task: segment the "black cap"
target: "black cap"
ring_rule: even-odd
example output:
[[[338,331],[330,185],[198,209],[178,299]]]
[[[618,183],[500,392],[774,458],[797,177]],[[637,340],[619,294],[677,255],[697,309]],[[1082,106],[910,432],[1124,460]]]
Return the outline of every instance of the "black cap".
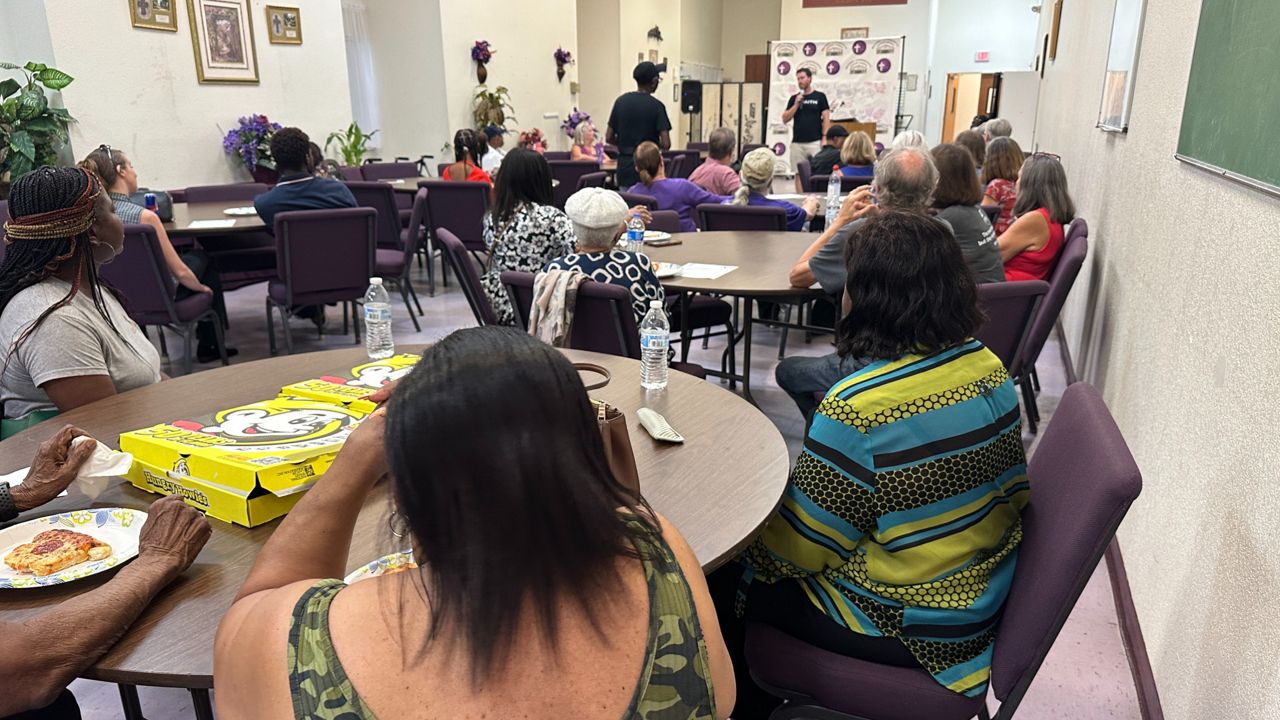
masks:
[[[646,61],[638,64],[633,71],[633,77],[636,82],[643,85],[652,82],[652,80],[658,77],[660,73],[666,72],[667,68],[666,63],[656,64]]]
[[[505,134],[506,131],[502,128],[496,125],[490,125],[484,127],[484,132],[487,138],[490,139]]]
[[[840,137],[848,137],[848,132],[846,128],[837,124],[833,124],[827,129],[826,137],[829,139]]]

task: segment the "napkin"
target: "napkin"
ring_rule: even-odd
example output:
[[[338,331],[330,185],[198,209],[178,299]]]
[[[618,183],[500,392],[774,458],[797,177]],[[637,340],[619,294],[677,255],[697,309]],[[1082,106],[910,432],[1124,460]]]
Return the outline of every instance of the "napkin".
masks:
[[[133,454],[114,450],[102,442],[98,442],[91,456],[80,469],[77,478],[81,480],[119,476],[128,472],[133,462]],[[30,466],[1,476],[0,482],[8,482],[11,488],[21,484],[30,470]],[[74,448],[91,439],[86,436],[81,436],[72,440],[71,447]],[[59,496],[66,495],[64,490]]]
[[[199,220],[191,221],[188,225],[188,229],[228,228],[235,226],[235,219],[229,219],[224,220],[218,219],[212,219],[210,220]]]

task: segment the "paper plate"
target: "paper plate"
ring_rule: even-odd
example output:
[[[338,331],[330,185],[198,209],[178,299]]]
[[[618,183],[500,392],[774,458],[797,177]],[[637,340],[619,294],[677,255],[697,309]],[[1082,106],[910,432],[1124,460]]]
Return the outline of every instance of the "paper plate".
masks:
[[[377,559],[366,564],[353,571],[344,578],[344,583],[351,584],[363,580],[390,574],[417,567],[412,550],[403,550]]]
[[[649,242],[666,240],[671,238],[671,234],[665,231],[651,230],[646,230],[644,234],[644,241]]]
[[[682,266],[675,263],[668,263],[654,262],[653,264],[656,277],[660,279],[674,277],[679,274]]]
[[[234,216],[251,216],[256,214],[256,209],[252,206],[246,206],[242,207],[238,207],[228,208],[223,211],[225,215]]]
[[[55,585],[71,582],[108,570],[135,557],[138,552],[140,532],[147,518],[147,512],[126,508],[95,508],[68,512],[39,518],[0,530],[0,559],[17,546],[30,542],[38,533],[52,529],[66,529],[84,533],[111,546],[112,555],[105,559],[88,561],[67,568],[51,575],[40,577],[27,573],[19,573],[0,561],[0,589],[28,588]]]

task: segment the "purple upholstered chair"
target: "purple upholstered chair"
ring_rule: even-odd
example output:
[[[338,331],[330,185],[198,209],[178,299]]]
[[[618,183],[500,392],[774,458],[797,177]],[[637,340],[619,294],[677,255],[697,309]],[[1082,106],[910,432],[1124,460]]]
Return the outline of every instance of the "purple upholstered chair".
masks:
[[[987,214],[989,221],[994,227],[1000,216],[1002,208],[1000,205],[980,205],[981,209]]]
[[[801,187],[806,187],[809,192],[817,192],[826,193],[830,177],[830,173],[825,174],[816,174],[810,175],[808,184]],[[841,193],[847,193],[852,191],[861,186],[868,185],[872,182],[872,178],[868,177],[861,177],[841,176]]]
[[[5,236],[4,225],[10,218],[7,207],[7,200],[0,200],[0,263],[2,263],[5,256],[5,245],[4,240]]]
[[[581,189],[587,187],[605,187],[608,173],[602,171],[600,172],[592,172],[581,175],[578,179],[577,189]]]
[[[428,189],[428,228],[447,228],[470,252],[477,253],[487,252],[483,236],[483,218],[489,208],[490,186],[482,182],[464,182],[441,180],[421,180],[418,187]]]
[[[1021,516],[1023,537],[992,656],[991,691],[1001,703],[996,720],[1011,719],[1130,506],[1141,492],[1141,474],[1116,424],[1096,389],[1083,382],[1068,387],[1028,466],[1032,495]],[[753,677],[788,702],[773,713],[772,718],[873,718],[877,720],[958,720],[974,717],[987,720],[986,697],[969,698],[949,691],[920,669],[885,666],[833,654],[796,640],[769,626],[752,622],[747,629],[746,653]]]
[[[709,142],[689,142],[687,145],[687,149],[697,152],[710,152]]]
[[[252,182],[217,185],[193,186],[185,188],[186,202],[192,204],[215,202],[234,202],[245,201],[250,204],[259,195],[263,194],[269,189],[267,184]]]
[[[435,248],[431,247],[429,227],[429,202],[425,188],[419,187],[414,199],[409,225],[400,231],[400,241],[403,248],[405,244],[413,246],[414,252],[420,253],[420,265],[425,264],[427,279],[428,294],[433,297],[435,293],[434,266]],[[444,274],[442,269],[442,282],[445,282]]]
[[[545,160],[550,161],[570,160],[572,156],[571,151],[544,151],[542,154]]]
[[[399,217],[400,211],[395,199],[396,193],[392,186],[384,182],[372,181],[351,182],[345,182],[355,198],[358,206],[372,208],[377,212],[377,247],[382,248],[399,250],[401,246],[401,223]]]
[[[363,181],[364,177],[360,167],[348,165],[339,166],[339,173],[343,181]]]
[[[379,162],[366,164],[358,168],[362,177],[353,180],[378,181],[393,179],[404,179],[408,183],[419,176],[418,163],[408,162]],[[398,219],[401,226],[406,226],[410,218],[413,201],[413,195],[406,193],[392,193],[399,213]]]
[[[277,352],[272,310],[279,310],[287,353],[292,354],[292,342],[288,322],[289,308],[343,302],[344,322],[349,309],[356,343],[360,343],[360,326],[356,308],[373,275],[377,232],[377,212],[370,207],[347,208],[281,212],[275,215],[274,225],[277,248],[277,278],[269,281],[266,305],[270,353],[274,356]]]
[[[485,292],[474,260],[470,257],[464,244],[453,232],[442,226],[437,226],[434,235],[441,248],[442,256],[457,277],[478,324],[482,326],[499,324],[497,316]]]
[[[1049,286],[1046,282],[1038,280],[985,283],[977,285],[978,302],[988,319],[973,335],[1003,362],[1012,376],[1021,363],[1021,354],[1032,321]]]
[[[673,233],[681,232],[678,212],[674,210],[656,210],[651,212],[652,220],[647,227],[651,230]]]
[[[753,143],[742,145],[741,152],[738,159],[740,163],[745,155],[754,150],[761,148],[766,148],[767,146],[763,144]]]
[[[444,172],[449,166],[453,164],[452,162],[442,162],[437,164],[437,177],[442,178],[444,177]]]
[[[1086,257],[1088,246],[1088,224],[1083,218],[1076,218],[1067,230],[1063,249],[1049,277],[1049,289],[1028,333],[1026,344],[1019,366],[1011,369],[1021,386],[1031,431],[1035,433],[1039,415],[1034,393],[1039,390],[1035,369],[1036,361],[1054,327]]]
[[[799,161],[796,167],[797,175],[801,188],[807,189],[811,187],[810,179],[812,175],[812,169],[810,161],[806,160]],[[823,188],[823,193],[827,188]]]
[[[707,204],[699,204],[696,209],[700,228],[705,231],[787,231],[786,212],[780,207]]]
[[[558,180],[560,185],[553,187],[553,205],[563,211],[567,198],[576,191],[582,178],[591,173],[599,172],[599,164],[593,160],[548,160],[553,179]]]
[[[587,280],[578,289],[570,338],[566,347],[640,359],[639,331],[632,308],[633,299],[628,290],[618,285]],[[501,272],[501,279],[511,298],[516,327],[528,328],[535,276],[532,272]],[[699,366],[682,362],[673,362],[670,367],[703,379],[706,372]]]
[[[215,330],[215,338],[222,364],[228,364],[220,319],[214,309],[211,294],[197,293],[181,300],[174,300],[177,286],[166,265],[158,236],[151,225],[127,224],[124,228],[124,250],[114,261],[100,267],[100,274],[127,299],[125,305],[131,318],[141,326],[159,326],[161,334],[166,327],[181,336],[184,350],[184,373],[190,374],[195,353],[194,341],[196,324],[209,319]]]
[[[685,163],[684,158],[684,154],[680,151],[668,151],[662,153],[666,177],[671,178],[678,178],[687,177],[681,174]]]
[[[275,278],[275,238],[266,230],[260,231],[201,237],[201,244],[216,262],[224,291],[229,291]],[[268,190],[268,186],[261,183],[246,182],[220,185],[193,186],[185,189],[186,203],[191,204],[236,202],[251,206],[255,198]]]
[[[425,212],[427,191],[420,188],[415,196],[410,227],[398,233],[401,239],[401,248],[397,249],[378,246],[375,255],[375,275],[398,287],[416,331],[422,331],[417,316],[423,313],[410,279],[413,259],[423,240],[420,230]],[[415,304],[418,310],[415,315]]]
[[[634,193],[619,191],[619,195],[624,199],[628,207],[634,207],[638,205],[645,205],[651,212],[658,210],[658,203],[656,198],[652,196]]]

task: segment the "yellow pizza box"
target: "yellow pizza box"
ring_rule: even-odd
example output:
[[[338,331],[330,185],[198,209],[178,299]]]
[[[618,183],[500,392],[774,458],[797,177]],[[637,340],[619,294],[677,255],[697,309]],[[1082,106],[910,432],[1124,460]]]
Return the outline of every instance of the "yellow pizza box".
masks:
[[[327,375],[284,386],[281,390],[281,395],[307,398],[319,400],[369,413],[376,409],[376,405],[364,398],[384,385],[406,375],[421,360],[419,355],[406,353],[379,360],[375,360],[356,366],[347,375]]]
[[[308,398],[283,397],[224,410],[193,420],[177,420],[120,435],[120,449],[133,454],[138,461],[188,477],[251,494],[258,488],[282,497],[306,487],[326,470],[346,439],[368,412]]]
[[[258,488],[247,492],[243,490],[203,481],[180,473],[172,469],[168,470],[135,459],[127,478],[138,488],[163,495],[180,494],[186,502],[214,518],[246,527],[253,527],[285,515],[304,496],[303,491],[280,496]]]

